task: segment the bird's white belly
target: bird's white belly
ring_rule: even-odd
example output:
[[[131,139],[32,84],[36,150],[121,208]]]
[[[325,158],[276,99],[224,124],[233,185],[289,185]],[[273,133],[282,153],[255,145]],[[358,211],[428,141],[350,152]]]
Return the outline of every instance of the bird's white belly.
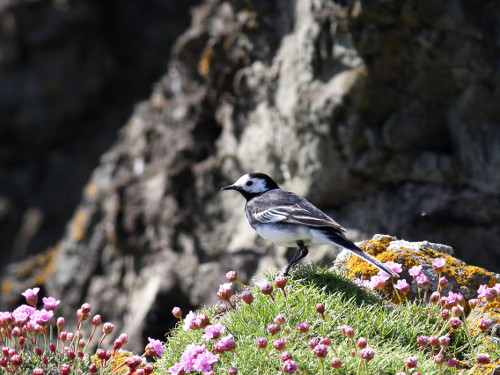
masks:
[[[288,225],[280,225],[266,224],[253,227],[259,235],[265,239],[281,246],[296,247],[297,245],[297,241],[303,241],[306,246],[310,245],[332,243],[325,236],[316,231],[304,226]]]

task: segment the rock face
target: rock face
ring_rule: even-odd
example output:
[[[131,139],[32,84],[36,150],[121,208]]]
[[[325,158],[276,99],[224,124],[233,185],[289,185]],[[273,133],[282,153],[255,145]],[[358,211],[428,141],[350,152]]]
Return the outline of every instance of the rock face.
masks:
[[[390,233],[409,240],[426,240],[453,245],[459,258],[495,271],[500,265],[496,252],[500,238],[500,128],[499,121],[499,5],[494,1],[478,2],[392,1],[388,2],[307,0],[287,1],[208,0],[193,11],[192,27],[178,39],[165,76],[157,83],[149,100],[137,106],[115,145],[105,155],[86,186],[82,200],[61,244],[57,269],[46,286],[50,294],[61,297],[69,314],[83,302],[90,302],[98,312],[129,334],[132,349],[140,350],[142,338],[163,333],[174,323],[169,311],[176,305],[186,309],[215,301],[214,284],[223,282],[226,270],[237,270],[244,279],[273,265],[285,266],[285,249],[276,249],[256,236],[245,221],[241,196],[218,190],[248,171],[261,171],[270,174],[285,188],[306,196],[347,227],[356,227],[366,233]]]
[[[143,2],[114,0],[99,2],[84,0],[2,0],[0,4],[0,242],[1,270],[10,260],[16,261],[37,253],[56,243],[63,234],[65,226],[80,199],[81,189],[98,163],[99,156],[115,142],[117,130],[130,115],[134,103],[148,96],[153,82],[163,73],[169,50],[175,40],[189,25],[188,8],[197,1],[169,2],[154,0]]]

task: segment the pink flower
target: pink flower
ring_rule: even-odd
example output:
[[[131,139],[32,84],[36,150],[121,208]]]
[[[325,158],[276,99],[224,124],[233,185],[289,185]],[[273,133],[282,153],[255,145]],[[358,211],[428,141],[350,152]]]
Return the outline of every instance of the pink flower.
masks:
[[[205,373],[212,370],[212,366],[218,361],[219,355],[217,354],[213,354],[211,351],[205,350],[203,352],[199,353],[196,357],[193,362],[193,369],[197,371],[201,371]]]
[[[267,338],[263,337],[258,337],[256,341],[257,345],[258,348],[262,349],[267,347],[268,342]]]
[[[280,353],[280,358],[284,361],[286,361],[292,359],[292,357],[291,353],[287,351],[282,351],[284,352]]]
[[[347,325],[342,325],[341,328],[344,335],[349,338],[353,338],[354,336],[354,329],[351,327]]]
[[[415,278],[422,273],[422,265],[416,265],[418,266],[413,266],[413,267],[409,269],[409,274],[413,277]]]
[[[274,322],[279,325],[280,325],[284,324],[286,320],[284,316],[281,314],[277,315],[274,319]]]
[[[363,348],[367,347],[367,342],[366,338],[362,337],[361,337],[356,341],[356,345],[361,349],[365,349]]]
[[[228,335],[223,337],[218,341],[214,343],[214,350],[219,353],[225,352],[226,351],[230,351],[235,349],[235,344],[232,333]]]
[[[484,285],[480,285],[477,291],[477,295],[479,299],[484,298],[486,298],[488,294],[489,289],[490,289],[487,285],[483,284]]]
[[[338,357],[333,357],[331,361],[331,367],[334,368],[340,368],[342,365],[343,364]]]
[[[369,361],[374,358],[375,353],[374,349],[370,347],[368,347],[361,350],[360,349],[359,356],[362,360]]]
[[[50,310],[48,311],[44,309],[37,311],[35,311],[31,317],[31,320],[33,320],[38,324],[43,326],[47,324],[50,321],[54,314],[54,312]]]
[[[311,349],[315,349],[313,348],[316,347],[319,343],[319,341],[315,338],[313,338],[309,340],[308,345]]]
[[[232,284],[230,283],[225,283],[220,285],[217,293],[218,297],[223,300],[227,301],[231,298],[232,294]]]
[[[281,329],[276,325],[272,323],[270,323],[267,327],[268,332],[274,335],[275,334]]]
[[[285,362],[282,367],[282,371],[285,373],[291,374],[296,372],[297,368],[298,367],[296,362],[290,359],[290,360],[285,361]]]
[[[422,286],[426,287],[430,285],[430,282],[426,275],[422,273],[421,273],[415,277],[415,279],[418,285],[422,285]]]
[[[302,333],[307,333],[309,329],[308,323],[306,322],[300,322],[296,325],[298,326],[298,330]]]
[[[226,279],[231,282],[234,282],[238,280],[238,277],[236,271],[230,271],[226,273]]]
[[[409,356],[405,361],[405,366],[408,368],[413,368],[417,367],[418,363],[418,358],[415,356]]]
[[[406,280],[404,279],[399,279],[394,286],[394,287],[403,293],[406,294],[410,291],[410,286]]]
[[[194,330],[198,328],[197,324],[196,323],[196,316],[191,310],[184,319],[183,330],[190,330],[188,329]]]
[[[38,293],[40,290],[40,288],[36,287],[37,288],[27,289],[21,293],[26,299],[27,303],[32,306],[36,307],[36,305],[38,301]]]
[[[31,316],[35,313],[36,309],[32,306],[26,305],[23,304],[17,308],[12,312],[12,316],[14,319],[16,324],[22,325],[26,323]]]
[[[401,264],[396,262],[390,261],[383,263],[392,270],[397,273],[401,273],[402,272],[402,268]]]
[[[241,293],[241,299],[246,303],[250,305],[253,302],[254,298],[253,294],[248,290],[246,290]]]
[[[324,358],[326,357],[328,353],[328,346],[320,343],[314,347],[313,352],[316,356],[320,358]]]
[[[278,351],[282,351],[285,347],[286,343],[284,338],[280,338],[278,339],[273,341],[273,345],[276,350]]]
[[[214,340],[218,339],[221,335],[225,331],[226,327],[219,323],[217,323],[213,325],[209,325],[205,327],[205,334],[201,337],[203,338],[207,341]]]
[[[273,287],[270,282],[265,279],[263,279],[258,281],[257,280],[256,284],[259,288],[262,293],[266,295],[269,295],[274,302],[274,297],[272,296],[273,288]]]
[[[452,317],[451,319],[450,317],[449,323],[450,327],[455,330],[461,327],[462,323],[462,321],[457,317]]]
[[[390,276],[384,273],[386,275],[381,274],[377,274],[377,275],[371,277],[370,281],[368,284],[369,289],[376,290],[382,290],[385,284],[388,280]]]
[[[444,258],[438,258],[433,261],[432,266],[435,272],[440,273],[442,272],[446,261]]]
[[[186,373],[182,364],[180,362],[175,364],[168,369],[171,375],[183,375]]]
[[[285,287],[287,283],[287,279],[286,278],[282,276],[278,276],[277,278],[276,276],[275,283],[276,287],[280,288],[283,292],[285,297],[286,297]]]
[[[200,354],[206,351],[205,346],[194,344],[188,344],[185,349],[181,356],[179,363],[179,367],[175,366],[175,370],[179,370],[183,369],[187,373],[193,368],[196,357]],[[177,373],[182,374],[182,371]],[[172,375],[174,373],[171,371]]]
[[[49,310],[54,311],[60,303],[60,300],[58,300],[53,297],[43,297],[42,300],[43,301],[45,310]]]
[[[172,312],[173,316],[179,319],[183,318],[182,317],[182,309],[179,307],[174,307],[172,310]]]
[[[489,364],[491,360],[489,354],[485,353],[479,353],[477,356],[478,365],[479,364]]]
[[[145,354],[149,356],[157,357],[161,357],[164,353],[164,349],[161,341],[148,337],[149,342],[146,347],[145,350]]]

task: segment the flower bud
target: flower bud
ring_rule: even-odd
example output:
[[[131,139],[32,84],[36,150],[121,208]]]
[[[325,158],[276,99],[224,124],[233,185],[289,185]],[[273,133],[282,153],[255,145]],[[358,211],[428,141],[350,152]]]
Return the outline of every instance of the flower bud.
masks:
[[[234,282],[238,280],[237,273],[234,271],[228,271],[226,275],[226,279],[231,282]]]
[[[177,307],[174,307],[172,310],[172,312],[173,316],[179,319],[183,318],[182,317],[182,312],[181,308]]]
[[[415,356],[409,356],[405,361],[405,366],[410,369],[413,368],[417,367],[418,363],[418,358]]]
[[[342,363],[338,357],[333,357],[331,360],[331,366],[332,368],[336,368],[336,369],[341,367],[342,365]]]
[[[114,329],[114,325],[111,323],[109,322],[105,322],[103,326],[103,333],[107,335],[112,333]]]
[[[369,347],[368,347],[361,350],[360,349],[359,356],[362,360],[369,361],[374,358],[375,353],[374,349]]]
[[[367,344],[367,342],[366,338],[362,337],[358,338],[358,339],[356,343],[358,347],[358,348],[362,349],[366,348]]]

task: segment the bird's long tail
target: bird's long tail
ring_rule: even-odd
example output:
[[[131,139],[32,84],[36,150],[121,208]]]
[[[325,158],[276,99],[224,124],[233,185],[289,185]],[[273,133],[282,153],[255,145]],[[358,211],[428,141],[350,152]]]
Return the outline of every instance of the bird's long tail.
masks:
[[[399,277],[399,275],[372,255],[364,251],[358,247],[351,241],[344,237],[343,233],[338,233],[331,231],[327,231],[327,235],[331,241],[347,250],[351,251],[353,253],[363,259],[377,268],[394,277]]]

